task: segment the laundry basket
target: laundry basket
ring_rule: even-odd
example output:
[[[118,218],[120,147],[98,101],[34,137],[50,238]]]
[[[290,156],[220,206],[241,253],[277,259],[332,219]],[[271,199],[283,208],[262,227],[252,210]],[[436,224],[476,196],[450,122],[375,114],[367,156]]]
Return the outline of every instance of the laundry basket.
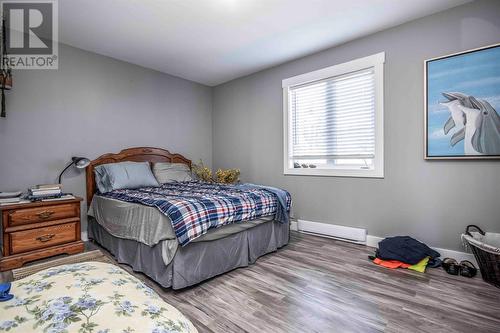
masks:
[[[473,225],[468,225],[464,234],[462,234],[462,239],[467,247],[472,251],[477,261],[484,281],[500,288],[500,233],[486,233],[477,226]],[[474,229],[477,231],[472,231]]]

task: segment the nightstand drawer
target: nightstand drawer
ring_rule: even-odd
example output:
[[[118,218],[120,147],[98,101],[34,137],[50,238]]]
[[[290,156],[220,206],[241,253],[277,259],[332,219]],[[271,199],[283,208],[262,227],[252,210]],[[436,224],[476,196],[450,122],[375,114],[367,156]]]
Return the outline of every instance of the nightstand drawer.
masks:
[[[22,231],[14,232],[10,233],[10,246],[12,254],[16,254],[35,250],[69,242],[75,241],[78,239],[77,232],[77,222],[73,223],[69,223]]]
[[[20,225],[54,220],[74,217],[78,217],[79,209],[79,205],[71,204],[60,204],[62,205],[57,205],[45,207],[28,208],[10,211],[8,215],[8,222],[10,226]]]

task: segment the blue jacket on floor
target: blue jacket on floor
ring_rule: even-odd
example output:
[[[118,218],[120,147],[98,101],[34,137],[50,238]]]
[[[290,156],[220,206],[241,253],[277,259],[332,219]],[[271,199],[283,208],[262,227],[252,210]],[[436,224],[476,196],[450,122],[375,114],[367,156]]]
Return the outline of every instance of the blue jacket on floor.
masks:
[[[433,259],[440,257],[440,253],[432,249],[425,244],[418,241],[408,236],[398,236],[394,237],[389,237],[379,242],[379,248],[377,252],[377,257],[384,260],[397,260],[412,265],[416,264],[426,257]]]

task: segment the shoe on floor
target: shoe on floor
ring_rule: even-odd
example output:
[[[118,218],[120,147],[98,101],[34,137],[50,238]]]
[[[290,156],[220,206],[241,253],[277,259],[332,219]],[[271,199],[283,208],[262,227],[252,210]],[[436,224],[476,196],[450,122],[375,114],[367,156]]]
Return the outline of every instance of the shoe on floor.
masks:
[[[460,275],[466,277],[470,278],[474,277],[477,273],[477,269],[475,267],[473,263],[467,260],[464,260],[460,262]]]
[[[442,266],[443,268],[448,274],[453,275],[458,275],[460,272],[460,266],[456,260],[452,258],[445,258],[442,263]]]

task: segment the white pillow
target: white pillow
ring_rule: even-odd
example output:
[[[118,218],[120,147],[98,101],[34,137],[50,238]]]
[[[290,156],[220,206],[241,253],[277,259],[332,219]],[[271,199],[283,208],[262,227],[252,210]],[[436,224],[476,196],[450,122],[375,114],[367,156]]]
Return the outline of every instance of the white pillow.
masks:
[[[172,163],[161,162],[153,164],[153,173],[156,178],[158,182],[162,184],[175,181],[189,181],[193,180],[190,169],[187,164],[179,163]]]

